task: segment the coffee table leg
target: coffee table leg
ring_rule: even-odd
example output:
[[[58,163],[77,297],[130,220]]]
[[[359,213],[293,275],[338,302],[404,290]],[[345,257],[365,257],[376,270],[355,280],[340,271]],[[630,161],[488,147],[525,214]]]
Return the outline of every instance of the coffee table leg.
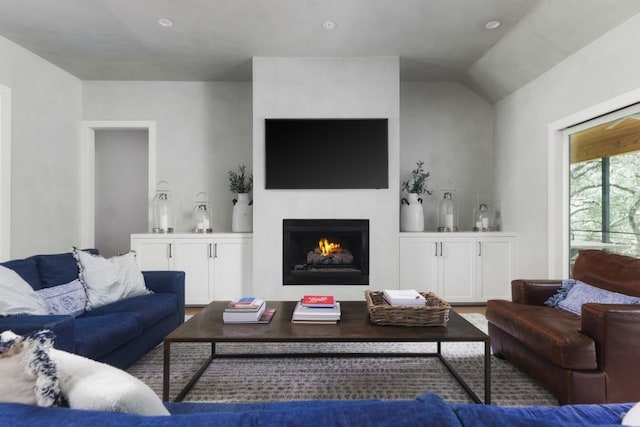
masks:
[[[176,397],[174,402],[181,402],[207,368],[215,357],[215,342],[211,342],[211,354],[207,357],[198,370],[189,381]]]
[[[485,340],[484,370],[485,378],[484,377],[485,387],[485,404],[490,405],[491,403],[491,355],[490,342]]]
[[[170,341],[164,341],[164,348],[163,371],[163,401],[169,401],[170,385],[170,345],[171,345]]]

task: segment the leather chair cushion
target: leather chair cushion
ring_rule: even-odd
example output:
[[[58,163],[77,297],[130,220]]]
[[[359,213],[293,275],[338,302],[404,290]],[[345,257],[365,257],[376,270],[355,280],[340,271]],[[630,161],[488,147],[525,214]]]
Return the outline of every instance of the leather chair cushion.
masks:
[[[581,320],[579,316],[551,307],[520,304],[501,300],[492,300],[487,303],[486,316],[487,320],[513,337],[530,349],[551,362],[565,369],[597,369],[595,345],[593,340],[580,332]]]

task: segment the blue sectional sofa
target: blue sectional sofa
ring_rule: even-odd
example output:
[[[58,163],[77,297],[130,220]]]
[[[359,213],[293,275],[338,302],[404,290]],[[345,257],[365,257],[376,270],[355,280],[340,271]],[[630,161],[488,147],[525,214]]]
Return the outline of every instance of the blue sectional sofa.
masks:
[[[76,317],[69,315],[13,315],[0,317],[0,331],[9,330],[21,335],[35,330],[50,329],[56,335],[55,344],[56,348],[125,369],[133,364],[162,341],[164,337],[183,322],[185,313],[184,292],[184,272],[168,271],[143,272],[145,286],[154,293],[122,300],[88,311]],[[35,290],[62,285],[78,278],[79,273],[76,261],[72,253],[37,255],[25,259],[13,260],[0,264],[15,271]],[[97,250],[87,250],[96,255]]]
[[[81,410],[55,407],[49,408],[20,404],[0,404],[0,419],[5,425],[34,427],[55,425],[74,426],[78,425],[94,427],[120,425],[151,426],[201,426],[205,425],[230,426],[406,426],[454,427],[459,426],[487,427],[492,426],[528,427],[593,426],[620,425],[623,414],[631,408],[632,404],[579,405],[559,407],[501,407],[471,404],[448,404],[435,394],[427,393],[419,396],[414,400],[390,401],[371,400],[313,401],[232,404],[220,403],[165,403],[172,416],[144,416],[120,413]]]

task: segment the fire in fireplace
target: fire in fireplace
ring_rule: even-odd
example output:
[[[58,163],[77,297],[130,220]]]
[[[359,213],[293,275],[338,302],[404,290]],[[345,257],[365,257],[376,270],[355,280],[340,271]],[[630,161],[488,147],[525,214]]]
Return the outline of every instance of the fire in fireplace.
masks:
[[[283,285],[294,285],[329,284],[336,285],[369,285],[369,220],[335,219],[284,219],[283,224]]]

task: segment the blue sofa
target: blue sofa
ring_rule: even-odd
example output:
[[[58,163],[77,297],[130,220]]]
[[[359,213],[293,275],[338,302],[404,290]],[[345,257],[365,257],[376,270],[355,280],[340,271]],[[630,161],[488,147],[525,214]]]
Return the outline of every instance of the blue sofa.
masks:
[[[135,297],[115,302],[84,313],[77,317],[70,315],[15,315],[0,317],[0,331],[9,330],[21,335],[35,330],[46,329],[52,330],[56,336],[55,343],[56,348],[125,369],[133,364],[162,341],[164,337],[183,322],[185,313],[184,292],[184,272],[168,271],[143,272],[146,285],[154,294]],[[64,284],[78,278],[78,267],[72,253],[37,255],[25,259],[13,260],[0,264],[15,271],[36,290]],[[97,250],[87,250],[97,255]]]
[[[144,416],[120,413],[80,410],[56,407],[46,408],[21,404],[0,404],[0,418],[4,425],[33,427],[57,425],[72,426],[80,425],[93,427],[120,425],[151,426],[201,426],[205,425],[230,426],[417,426],[445,427],[465,426],[482,427],[497,426],[524,427],[593,426],[620,425],[623,414],[631,408],[632,404],[579,405],[558,407],[501,407],[471,404],[448,404],[437,395],[425,392],[414,400],[388,401],[374,400],[310,401],[232,404],[220,403],[165,403],[172,416]]]

